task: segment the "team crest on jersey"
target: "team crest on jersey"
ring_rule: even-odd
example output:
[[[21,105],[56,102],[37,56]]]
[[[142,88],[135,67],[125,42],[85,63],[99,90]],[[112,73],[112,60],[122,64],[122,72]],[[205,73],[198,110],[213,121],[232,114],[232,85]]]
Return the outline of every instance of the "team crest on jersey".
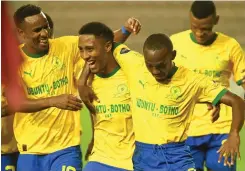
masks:
[[[65,68],[65,64],[57,57],[54,57],[53,64],[54,68],[56,69],[60,69],[61,70]]]
[[[182,97],[181,92],[181,88],[177,86],[172,86],[170,89],[170,93],[168,94],[166,98],[174,100],[177,100],[181,98]]]
[[[114,95],[114,97],[115,97],[129,96],[129,90],[127,85],[125,84],[121,84],[117,86],[117,91]]]
[[[129,52],[131,50],[124,48],[122,48],[120,52],[120,54],[124,54]]]

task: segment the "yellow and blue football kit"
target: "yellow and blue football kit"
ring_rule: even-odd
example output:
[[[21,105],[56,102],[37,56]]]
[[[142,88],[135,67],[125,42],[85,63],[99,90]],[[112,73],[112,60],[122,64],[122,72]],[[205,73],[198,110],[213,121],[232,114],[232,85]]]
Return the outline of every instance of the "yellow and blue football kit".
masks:
[[[17,143],[14,134],[13,127],[14,115],[9,115],[11,116],[6,116],[1,118],[1,171],[15,171],[16,169],[17,161],[19,152],[18,154],[18,152]],[[6,99],[3,95],[4,90],[3,87],[4,86],[1,86],[2,92],[1,101],[2,107],[6,105],[7,105],[7,103]]]
[[[17,170],[22,171],[43,171],[74,170],[78,171],[81,170],[81,162],[80,139],[81,132],[80,121],[80,111],[71,111],[52,107],[44,110],[32,113],[17,113],[14,122],[14,130],[20,153]],[[78,46],[78,36],[65,36],[54,39],[49,39],[49,50],[47,54],[37,55],[28,54],[20,47],[22,54],[24,58],[24,62],[20,69],[20,75],[23,81],[23,85],[26,91],[27,97],[31,99],[37,99],[50,97],[65,94],[72,94],[77,95],[76,83],[75,79],[79,77],[80,72],[85,62],[80,58]]]
[[[241,84],[242,72],[245,68],[245,60],[244,53],[238,42],[234,39],[221,33],[217,32],[214,40],[205,46],[197,44],[191,30],[186,31],[170,36],[177,53],[177,57],[175,59],[176,65],[181,65],[195,72],[209,77],[214,81],[219,83],[229,89],[229,79],[233,73],[235,81],[239,86]],[[215,122],[211,124],[211,115],[205,104],[196,104],[193,117],[188,134],[189,137],[187,143],[191,148],[192,154],[195,160],[196,166],[200,169],[202,169],[205,161],[208,168],[219,171],[219,170],[226,171],[235,170],[235,167],[230,168],[227,166],[223,166],[222,162],[217,163],[219,154],[215,153],[221,146],[223,140],[227,138],[230,129],[232,118],[232,112],[231,107],[221,104],[220,107],[220,118]]]
[[[133,159],[134,170],[173,170],[182,171],[195,168],[195,167],[192,157],[188,148],[184,143],[187,138],[187,132],[195,105],[198,102],[210,102],[214,104],[218,103],[220,99],[227,91],[224,87],[211,81],[210,79],[205,76],[200,75],[182,67],[174,67],[168,77],[169,77],[168,83],[164,84],[158,83],[147,69],[142,55],[134,51],[130,51],[125,45],[119,45],[114,52],[114,55],[128,79],[131,94],[133,119],[136,143],[136,147]]]
[[[118,171],[133,170],[132,158],[134,150],[135,145],[135,140],[134,135],[131,108],[131,102],[129,89],[126,77],[119,66],[112,73],[104,75],[95,75],[92,85],[92,87],[95,93],[100,100],[100,103],[94,103],[97,113],[93,118],[94,124],[94,145],[90,156],[89,157],[89,161],[83,170],[86,171]]]

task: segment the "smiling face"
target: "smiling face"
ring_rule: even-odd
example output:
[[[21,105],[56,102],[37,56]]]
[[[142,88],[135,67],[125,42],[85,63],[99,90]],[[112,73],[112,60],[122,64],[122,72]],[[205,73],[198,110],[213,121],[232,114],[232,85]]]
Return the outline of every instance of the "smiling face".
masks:
[[[96,35],[89,34],[79,35],[79,44],[80,54],[83,59],[89,64],[89,67],[92,73],[96,74],[103,71],[108,63],[109,57],[108,59],[107,53],[111,52],[112,44],[111,42],[106,42],[103,38],[99,37],[94,36]]]
[[[169,78],[168,77],[168,76],[172,68],[172,61],[175,57],[176,55],[176,51],[171,51],[166,48],[162,48],[158,50],[154,50],[144,49],[144,51],[145,63],[148,70],[152,75],[158,82],[162,82]]]
[[[196,18],[192,13],[191,11],[190,14],[190,23],[192,32],[198,44],[204,44],[211,39],[212,39],[215,33],[213,31],[213,27],[218,23],[219,17],[214,15],[213,14],[205,18],[201,19]]]
[[[24,41],[25,45],[31,53],[42,53],[46,51],[48,51],[49,46],[48,37],[49,39],[50,30],[48,22],[44,14],[42,12],[39,14],[35,15],[27,17],[26,17],[18,30],[20,36],[23,41]]]

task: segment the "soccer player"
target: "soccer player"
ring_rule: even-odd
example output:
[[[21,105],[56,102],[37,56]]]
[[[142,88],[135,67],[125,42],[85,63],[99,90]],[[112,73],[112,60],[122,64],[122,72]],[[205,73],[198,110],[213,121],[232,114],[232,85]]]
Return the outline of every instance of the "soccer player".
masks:
[[[15,171],[16,169],[17,161],[19,153],[18,152],[17,144],[16,140],[14,136],[13,126],[14,114],[13,115],[11,111],[9,111],[8,106],[6,99],[3,94],[4,94],[4,89],[2,85],[1,87],[2,91],[1,102],[1,171],[6,171],[10,170],[11,171]]]
[[[90,67],[93,74],[95,74],[92,84],[92,88],[100,101],[100,103],[94,102],[96,109],[96,115],[93,115],[94,135],[94,141],[92,150],[89,156],[89,161],[83,170],[84,171],[120,171],[133,170],[132,157],[134,150],[134,141],[135,143],[133,129],[130,94],[126,78],[120,67],[117,63],[113,55],[113,50],[118,45],[113,43],[114,38],[113,33],[110,28],[103,24],[98,22],[92,22],[84,25],[79,31],[79,44],[80,54]]]
[[[181,65],[197,73],[199,73],[209,77],[214,81],[221,84],[227,88],[230,88],[229,81],[232,73],[237,84],[242,86],[245,90],[245,79],[244,75],[245,65],[245,58],[243,50],[237,41],[233,38],[222,33],[213,31],[214,26],[217,25],[220,17],[216,14],[216,8],[214,2],[210,1],[194,1],[189,12],[190,20],[191,30],[184,31],[173,35],[171,37],[174,47],[177,51],[177,56],[174,62],[178,65]],[[216,122],[212,123],[205,104],[196,104],[193,117],[188,134],[189,138],[186,142],[190,147],[191,153],[194,157],[196,166],[200,171],[204,169],[204,162],[206,163],[206,167],[210,170],[217,171],[232,171],[236,170],[235,164],[230,167],[219,160],[221,159],[217,151],[228,137],[231,136],[230,131],[232,119],[232,108],[222,104],[220,106],[220,117]],[[238,131],[237,130],[231,135],[238,136]]]
[[[173,62],[176,53],[170,40],[165,34],[153,34],[146,39],[143,50],[144,57],[138,53],[129,49],[124,45],[120,45],[114,49],[114,56],[127,77],[132,101],[132,115],[136,142],[136,146],[133,158],[134,171],[145,170],[174,170],[181,171],[194,170],[195,165],[188,146],[184,144],[194,108],[196,103],[210,102],[214,105],[221,103],[232,106],[233,116],[231,131],[230,135],[219,151],[221,155],[232,152],[232,160],[239,151],[239,134],[233,134],[233,132],[238,132],[242,128],[244,121],[244,116],[245,104],[241,98],[231,93],[224,87],[214,82],[207,77],[193,72],[183,67],[176,66]],[[90,71],[96,66],[90,64]]]
[[[84,63],[80,56],[78,46],[78,36],[66,36],[54,39],[48,39],[50,29],[49,24],[45,16],[40,7],[31,4],[20,7],[14,14],[15,22],[18,32],[24,41],[24,45],[20,49],[25,60],[20,70],[21,81],[28,97],[22,101],[21,107],[14,110],[21,111],[16,114],[14,124],[14,130],[20,153],[17,166],[17,171],[81,171],[81,166],[80,135],[81,135],[80,118],[80,110],[82,106],[80,99],[76,97],[77,91],[76,81],[79,77],[81,69]],[[130,19],[130,23],[126,22],[124,29],[133,30],[137,33],[139,26],[137,21]],[[117,40],[126,40],[129,34],[125,35],[120,28],[116,33]]]

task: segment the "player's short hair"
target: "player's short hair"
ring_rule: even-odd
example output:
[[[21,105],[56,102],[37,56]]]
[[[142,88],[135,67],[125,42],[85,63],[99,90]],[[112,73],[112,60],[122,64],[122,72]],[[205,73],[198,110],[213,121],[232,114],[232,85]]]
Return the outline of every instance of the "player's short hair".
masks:
[[[143,50],[145,49],[150,50],[159,50],[165,48],[166,48],[171,51],[173,50],[173,45],[170,39],[167,35],[160,33],[156,33],[158,34],[153,34],[148,37],[144,43]]]
[[[41,7],[35,5],[29,4],[25,5],[24,5],[17,9],[15,13],[14,14],[14,21],[16,26],[19,27],[20,27],[21,23],[23,22],[25,18],[31,16],[35,15],[40,14],[42,10]]]
[[[92,22],[88,23],[82,26],[79,31],[79,35],[90,34],[94,35],[95,36],[101,37],[107,41],[109,41],[113,44],[114,37],[114,33],[113,32],[109,27],[102,23],[98,22]]]
[[[216,15],[216,9],[215,5],[213,1],[194,1],[191,6],[191,9],[190,9],[194,17],[200,19],[206,18],[211,15]]]
[[[54,27],[54,23],[50,16],[46,13],[44,13],[46,17],[49,24],[50,29],[53,29]]]

